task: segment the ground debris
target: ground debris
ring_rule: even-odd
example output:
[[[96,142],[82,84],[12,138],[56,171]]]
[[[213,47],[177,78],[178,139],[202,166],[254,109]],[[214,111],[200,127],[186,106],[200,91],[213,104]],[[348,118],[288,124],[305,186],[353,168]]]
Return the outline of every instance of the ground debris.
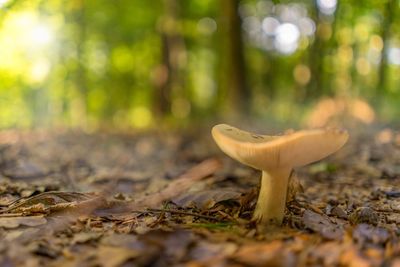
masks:
[[[283,226],[267,233],[259,232],[251,219],[258,193],[259,174],[224,157],[206,137],[207,136],[203,133],[182,135],[174,133],[112,134],[89,134],[74,132],[27,133],[0,150],[0,237],[7,242],[0,242],[0,266],[187,266],[191,267],[212,266],[400,266],[400,212],[399,183],[400,146],[391,143],[379,144],[372,133],[352,138],[353,142],[332,158],[298,170],[294,173]]]

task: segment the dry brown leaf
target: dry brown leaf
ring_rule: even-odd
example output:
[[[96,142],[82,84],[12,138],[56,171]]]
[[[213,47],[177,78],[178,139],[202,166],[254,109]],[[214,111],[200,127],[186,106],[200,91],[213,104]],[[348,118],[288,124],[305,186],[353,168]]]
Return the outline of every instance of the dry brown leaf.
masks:
[[[119,234],[113,234],[103,237],[101,240],[101,244],[107,246],[115,246],[138,250],[144,250],[145,246],[144,242],[140,241],[137,236],[133,235]]]
[[[376,227],[366,224],[359,224],[357,226],[353,232],[353,238],[358,244],[362,245],[367,244],[365,243],[372,244],[383,245],[389,240],[390,236],[389,232],[385,229],[380,227]]]
[[[342,225],[332,223],[329,217],[322,215],[319,214],[309,210],[306,210],[303,215],[302,219],[304,224],[306,228],[311,230],[320,234],[325,238],[330,239],[334,239],[338,240],[342,239],[344,234],[344,230]]]
[[[176,204],[181,207],[192,207],[194,206],[201,209],[209,209],[219,202],[226,201],[234,201],[238,203],[242,194],[238,191],[234,191],[233,189],[225,189],[220,189],[208,190],[193,192],[188,192],[172,200]]]
[[[371,262],[370,262],[363,256],[360,253],[355,247],[348,248],[350,249],[345,250],[340,259],[340,261],[341,265],[351,267],[369,267],[373,266]]]
[[[140,252],[136,250],[119,247],[101,246],[97,248],[96,252],[99,266],[110,267],[115,267],[119,266],[124,263],[130,259],[132,259],[140,255]]]
[[[294,171],[293,171],[290,176],[289,181],[287,195],[287,200],[285,201],[289,202],[293,201],[298,193],[303,193],[304,191],[304,189],[298,177]]]
[[[93,240],[97,240],[101,237],[101,233],[91,232],[81,232],[76,234],[75,234],[71,242],[73,244],[79,244],[86,243]]]
[[[191,250],[189,254],[189,257],[199,262],[206,262],[217,261],[217,260],[232,256],[237,250],[237,246],[234,242],[213,243],[205,241],[198,241]]]
[[[396,258],[398,259],[394,259],[390,266],[393,267],[400,267],[400,258]]]
[[[17,200],[17,197],[13,195],[6,193],[7,194],[0,195],[0,206],[5,206],[3,207],[9,206],[9,205]],[[8,189],[4,189],[5,192]]]
[[[6,217],[0,218],[0,227],[6,228],[9,229],[16,228],[20,226],[28,226],[32,227],[41,225],[46,224],[47,220],[41,216],[31,216],[27,217]]]
[[[91,199],[94,195],[72,192],[55,192],[46,192],[27,198],[23,198],[12,204],[6,209],[1,212],[4,213],[22,213],[26,215],[38,213],[47,213],[53,211],[57,211],[76,206],[78,202],[83,202]]]
[[[296,258],[294,254],[288,250],[286,250],[283,242],[277,240],[269,243],[265,243],[246,245],[242,246],[235,254],[232,259],[237,262],[252,266],[295,266]]]
[[[168,186],[159,192],[149,196],[145,196],[136,200],[131,206],[132,209],[135,209],[139,207],[157,207],[165,201],[173,198],[187,191],[195,182],[205,178],[211,175],[221,168],[221,162],[216,159],[208,159],[195,166],[176,179],[171,182]]]
[[[323,266],[337,266],[340,260],[340,257],[343,252],[346,248],[343,244],[341,244],[336,241],[331,241],[322,244],[312,249],[307,257],[309,261],[312,259],[314,263],[321,262],[323,263]]]

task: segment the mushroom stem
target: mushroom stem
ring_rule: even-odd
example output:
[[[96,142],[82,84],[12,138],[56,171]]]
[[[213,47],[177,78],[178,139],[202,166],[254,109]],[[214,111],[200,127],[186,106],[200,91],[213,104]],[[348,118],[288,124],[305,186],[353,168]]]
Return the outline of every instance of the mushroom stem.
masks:
[[[271,225],[269,224],[281,225],[284,215],[289,177],[291,172],[291,168],[284,168],[266,172],[268,171],[262,171],[261,186],[256,207],[252,218],[263,225]]]

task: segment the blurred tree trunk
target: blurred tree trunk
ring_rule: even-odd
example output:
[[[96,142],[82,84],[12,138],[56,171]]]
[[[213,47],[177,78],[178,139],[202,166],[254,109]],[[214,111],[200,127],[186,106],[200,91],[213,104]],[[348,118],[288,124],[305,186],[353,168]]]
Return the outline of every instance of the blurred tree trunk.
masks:
[[[87,37],[86,24],[85,0],[75,0],[73,4],[75,11],[74,13],[77,24],[77,32],[75,41],[77,45],[77,57],[75,79],[76,88],[78,88],[79,98],[75,106],[72,107],[73,119],[81,126],[86,126],[87,120],[88,96],[88,92],[86,76],[85,59],[85,45]]]
[[[239,0],[220,0],[220,36],[221,40],[220,45],[220,65],[221,67],[219,71],[220,78],[219,83],[219,105],[225,112],[232,113],[241,113],[245,114],[250,112],[250,105],[251,93],[247,85],[243,44],[241,23],[241,19],[238,13]]]
[[[184,81],[182,71],[185,66],[186,57],[185,44],[181,32],[181,28],[179,12],[180,10],[179,1],[175,0],[164,0],[164,14],[158,23],[158,28],[161,38],[161,64],[155,69],[153,82],[156,90],[155,95],[155,105],[154,110],[158,117],[168,116],[171,112],[173,99],[174,95],[182,94]]]
[[[362,86],[362,80],[363,80],[358,72],[357,67],[357,60],[359,57],[361,44],[360,46],[360,40],[358,40],[355,36],[354,39],[351,45],[352,53],[352,57],[350,69],[351,87],[345,90],[343,90],[341,96],[352,97],[359,96],[360,86]],[[354,17],[351,19],[349,23],[352,29],[356,29],[357,23],[357,15],[362,13],[362,7],[359,6],[354,3],[353,10]],[[355,30],[353,30],[354,34]]]
[[[390,31],[394,16],[396,5],[396,0],[388,0],[386,4],[385,9],[383,16],[383,20],[381,30],[381,34],[383,42],[383,46],[381,54],[381,60],[379,68],[379,78],[375,94],[379,94],[379,91],[383,92],[387,92],[387,54],[389,46],[390,35]]]
[[[310,49],[310,60],[311,80],[308,92],[307,93],[307,98],[312,97],[316,97],[320,96],[323,90],[322,87],[322,74],[323,76],[322,64],[323,46],[321,38],[321,34],[319,34],[319,29],[320,31],[322,25],[318,8],[316,1],[314,1],[314,5],[313,12],[311,12],[313,19],[316,23],[316,27],[315,38],[313,43]]]
[[[326,73],[324,63],[325,57],[329,52],[329,48],[331,48],[334,43],[332,39],[335,29],[337,17],[338,12],[336,11],[333,15],[332,21],[330,21],[323,19],[321,14],[317,5],[317,1],[314,1],[314,7],[312,10],[311,15],[313,19],[316,23],[315,39],[310,49],[310,58],[309,58],[311,74],[311,79],[308,90],[306,93],[306,98],[313,97],[319,97],[322,95],[330,95],[334,93],[331,86],[329,82],[327,82],[331,80],[329,78],[325,77]],[[339,0],[336,8],[339,9]]]

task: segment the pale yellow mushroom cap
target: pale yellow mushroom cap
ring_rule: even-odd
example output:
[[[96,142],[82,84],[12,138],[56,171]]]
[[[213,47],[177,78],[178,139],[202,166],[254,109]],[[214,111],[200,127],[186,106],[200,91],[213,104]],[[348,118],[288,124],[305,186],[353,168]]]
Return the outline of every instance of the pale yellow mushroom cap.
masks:
[[[231,157],[244,164],[260,170],[275,169],[285,167],[291,168],[296,167],[303,166],[322,159],[339,150],[346,142],[349,136],[346,130],[332,129],[323,129],[303,130],[279,136],[271,136],[255,134],[241,130],[226,124],[220,124],[212,127],[212,135],[215,141],[222,151]]]

